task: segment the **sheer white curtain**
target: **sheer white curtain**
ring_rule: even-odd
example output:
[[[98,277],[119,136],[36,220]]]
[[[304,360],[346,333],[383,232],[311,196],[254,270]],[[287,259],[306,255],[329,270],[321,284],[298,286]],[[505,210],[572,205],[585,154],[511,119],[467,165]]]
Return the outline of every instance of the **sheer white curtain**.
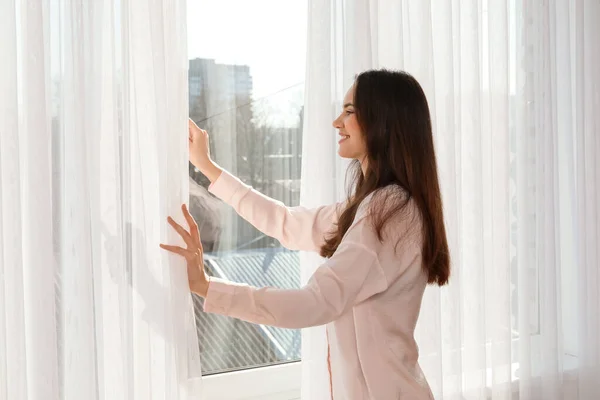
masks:
[[[166,215],[181,215],[179,207],[187,198],[187,67],[184,1],[45,1],[1,0],[0,9],[0,233],[0,399],[21,400],[86,399],[175,399],[196,398],[200,374],[197,339],[183,261],[160,251],[159,242],[177,242],[176,235],[166,226]]]
[[[600,3],[596,1],[539,1],[471,0],[393,1],[310,0],[301,203],[311,205],[331,202],[340,198],[345,166],[336,157],[336,137],[330,123],[341,108],[342,97],[358,71],[382,67],[407,70],[420,81],[428,97],[432,114],[448,232],[454,269],[450,285],[441,289],[430,287],[426,292],[416,338],[420,347],[420,361],[437,399],[595,399],[600,391],[600,252],[600,165],[596,159],[600,152]],[[327,399],[328,393],[324,332],[320,329],[304,332],[303,399]]]

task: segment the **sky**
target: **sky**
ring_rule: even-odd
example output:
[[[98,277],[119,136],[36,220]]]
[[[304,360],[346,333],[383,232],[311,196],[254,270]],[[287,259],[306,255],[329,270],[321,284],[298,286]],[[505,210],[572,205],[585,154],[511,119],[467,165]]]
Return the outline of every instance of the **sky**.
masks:
[[[305,71],[307,22],[307,0],[188,0],[188,58],[210,58],[219,63],[248,65],[253,79],[253,99],[259,99],[303,82]],[[302,84],[288,91],[265,101],[275,118],[277,113],[281,113],[281,119],[287,119],[291,116],[282,115],[299,106],[295,103],[302,102]]]

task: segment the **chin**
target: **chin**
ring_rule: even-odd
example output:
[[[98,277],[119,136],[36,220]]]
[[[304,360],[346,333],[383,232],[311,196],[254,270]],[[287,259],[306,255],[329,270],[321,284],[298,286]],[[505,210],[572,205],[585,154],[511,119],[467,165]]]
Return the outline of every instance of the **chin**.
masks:
[[[338,147],[338,151],[337,152],[340,157],[346,159],[355,159],[359,158],[359,156],[356,151],[351,151],[348,149],[342,147]]]
[[[338,151],[337,152],[340,157],[346,159],[350,159],[355,158],[350,154],[347,153],[349,152],[342,150],[344,149],[338,149]]]

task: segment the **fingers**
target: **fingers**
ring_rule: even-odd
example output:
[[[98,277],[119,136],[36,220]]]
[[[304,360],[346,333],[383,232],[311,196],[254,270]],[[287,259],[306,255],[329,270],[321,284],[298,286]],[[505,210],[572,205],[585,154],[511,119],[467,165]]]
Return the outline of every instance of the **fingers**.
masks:
[[[193,253],[193,252],[182,248],[178,246],[167,245],[165,244],[160,244],[161,248],[168,251],[182,256],[186,258],[187,259],[194,259],[197,255],[197,253]]]
[[[196,123],[191,119],[189,119],[188,122],[188,127],[189,139],[193,142],[196,136],[197,136],[205,131],[198,127]]]
[[[190,234],[182,227],[169,216],[167,219],[168,223],[172,226],[183,239],[187,245],[188,247],[193,248],[197,247],[197,245],[194,241]]]
[[[188,121],[188,127],[189,141],[193,143],[196,139],[197,138],[201,136],[201,135],[208,136],[208,135],[207,131],[202,129],[198,127],[196,123],[190,118]]]
[[[184,240],[189,249],[198,249],[201,251],[203,250],[199,233],[198,225],[190,213],[185,204],[182,204],[182,211],[187,222],[189,226],[190,231],[189,232],[170,217],[167,219],[169,223]]]
[[[184,203],[182,206],[182,210],[185,218],[189,226],[192,239],[193,239],[196,246],[201,247],[201,243],[198,226],[196,222],[189,212],[186,205]]]

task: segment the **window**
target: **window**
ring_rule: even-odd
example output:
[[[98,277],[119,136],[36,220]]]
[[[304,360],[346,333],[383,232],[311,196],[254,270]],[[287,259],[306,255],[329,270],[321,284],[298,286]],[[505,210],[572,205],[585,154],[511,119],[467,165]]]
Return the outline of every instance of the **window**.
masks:
[[[188,5],[189,94],[190,117],[210,134],[212,157],[223,167],[259,191],[292,206],[299,203],[306,30],[306,1],[282,2],[275,0],[246,1],[238,0],[200,2],[189,0]],[[209,193],[207,179],[190,164],[190,211],[198,222],[205,253],[205,263],[211,275],[259,286],[294,288],[300,285],[299,258],[297,253],[285,250],[277,241],[262,234],[241,218],[228,206]],[[301,348],[300,331],[259,326],[227,317],[203,313],[200,298],[195,298],[198,336],[203,374],[207,375],[299,361]]]

